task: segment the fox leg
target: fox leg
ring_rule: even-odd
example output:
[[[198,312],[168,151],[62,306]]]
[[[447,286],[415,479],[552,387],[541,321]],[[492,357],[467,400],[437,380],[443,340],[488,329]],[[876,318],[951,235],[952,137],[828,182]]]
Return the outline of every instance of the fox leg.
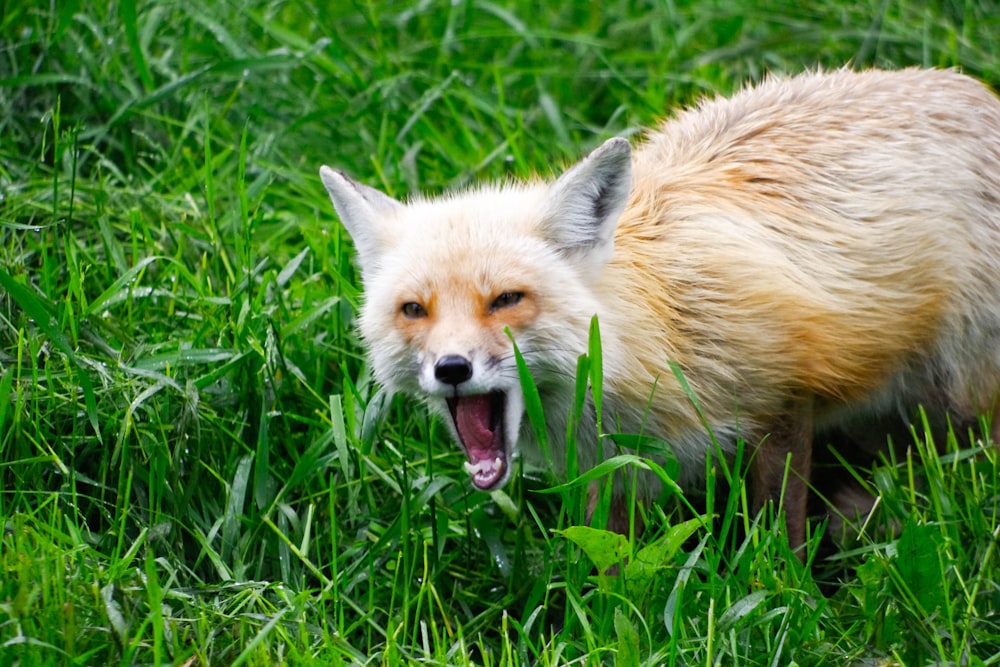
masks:
[[[612,495],[605,529],[626,536],[630,535],[630,529],[634,529],[635,536],[641,535],[644,529],[644,524],[640,512],[635,512],[634,517],[630,511],[632,507],[627,494],[624,490],[620,491],[616,488]],[[586,518],[587,525],[592,525],[597,506],[600,501],[600,487],[598,481],[589,483],[588,490],[588,500]]]
[[[770,431],[759,444],[752,460],[750,470],[751,498],[754,512],[760,511],[769,500],[777,505],[783,500],[789,543],[794,550],[800,547],[805,543],[809,478],[812,462],[813,416],[812,397],[792,401],[783,415],[772,422]],[[785,466],[790,455],[790,466],[786,481]],[[800,551],[798,556],[804,559],[804,552]],[[782,486],[785,494],[782,499]]]

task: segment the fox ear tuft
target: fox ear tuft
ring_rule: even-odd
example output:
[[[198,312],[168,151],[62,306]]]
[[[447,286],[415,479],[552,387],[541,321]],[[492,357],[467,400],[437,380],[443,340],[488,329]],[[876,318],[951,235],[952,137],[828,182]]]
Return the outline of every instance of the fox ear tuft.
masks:
[[[403,208],[403,204],[376,189],[357,182],[347,176],[342,172],[323,165],[320,169],[320,177],[344,226],[354,242],[362,269],[371,268],[385,246],[385,239],[390,238],[390,228],[393,220]]]
[[[614,138],[607,141],[585,158],[570,168],[549,187],[542,225],[545,234],[565,253],[585,255],[599,265],[609,260],[613,251],[614,234],[618,219],[627,204],[631,188],[631,147],[626,139]]]

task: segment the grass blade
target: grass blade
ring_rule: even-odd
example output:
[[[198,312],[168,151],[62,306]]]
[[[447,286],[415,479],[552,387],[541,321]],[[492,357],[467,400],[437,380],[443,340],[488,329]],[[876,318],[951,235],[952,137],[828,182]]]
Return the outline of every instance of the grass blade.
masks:
[[[69,340],[58,327],[54,305],[44,302],[4,270],[0,268],[0,284],[29,317],[33,319],[36,325],[69,360],[77,370],[77,377],[84,399],[86,415],[98,440],[104,442],[98,417],[97,401],[90,378],[83,368]]]

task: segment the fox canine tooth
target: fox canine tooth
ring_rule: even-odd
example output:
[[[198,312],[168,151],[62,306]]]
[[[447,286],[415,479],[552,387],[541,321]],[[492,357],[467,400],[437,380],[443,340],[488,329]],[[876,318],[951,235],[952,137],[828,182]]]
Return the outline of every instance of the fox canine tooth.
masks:
[[[475,464],[467,461],[464,465],[466,471],[469,475],[474,476],[484,471],[489,465],[486,461],[481,461]]]

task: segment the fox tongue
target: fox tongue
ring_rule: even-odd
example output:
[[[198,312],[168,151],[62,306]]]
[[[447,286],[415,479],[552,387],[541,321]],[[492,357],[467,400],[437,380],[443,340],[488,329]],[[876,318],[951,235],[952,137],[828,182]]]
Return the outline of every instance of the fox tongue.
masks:
[[[500,423],[495,419],[494,410],[498,407],[495,397],[490,395],[455,397],[453,404],[454,423],[469,460],[464,466],[472,477],[473,484],[481,489],[488,489],[495,485],[504,475],[506,464],[501,428],[491,426]]]
[[[494,450],[493,441],[496,432],[490,428],[492,416],[492,401],[490,395],[479,395],[475,396],[459,397],[456,401],[455,420],[456,426],[462,438],[467,450]]]

